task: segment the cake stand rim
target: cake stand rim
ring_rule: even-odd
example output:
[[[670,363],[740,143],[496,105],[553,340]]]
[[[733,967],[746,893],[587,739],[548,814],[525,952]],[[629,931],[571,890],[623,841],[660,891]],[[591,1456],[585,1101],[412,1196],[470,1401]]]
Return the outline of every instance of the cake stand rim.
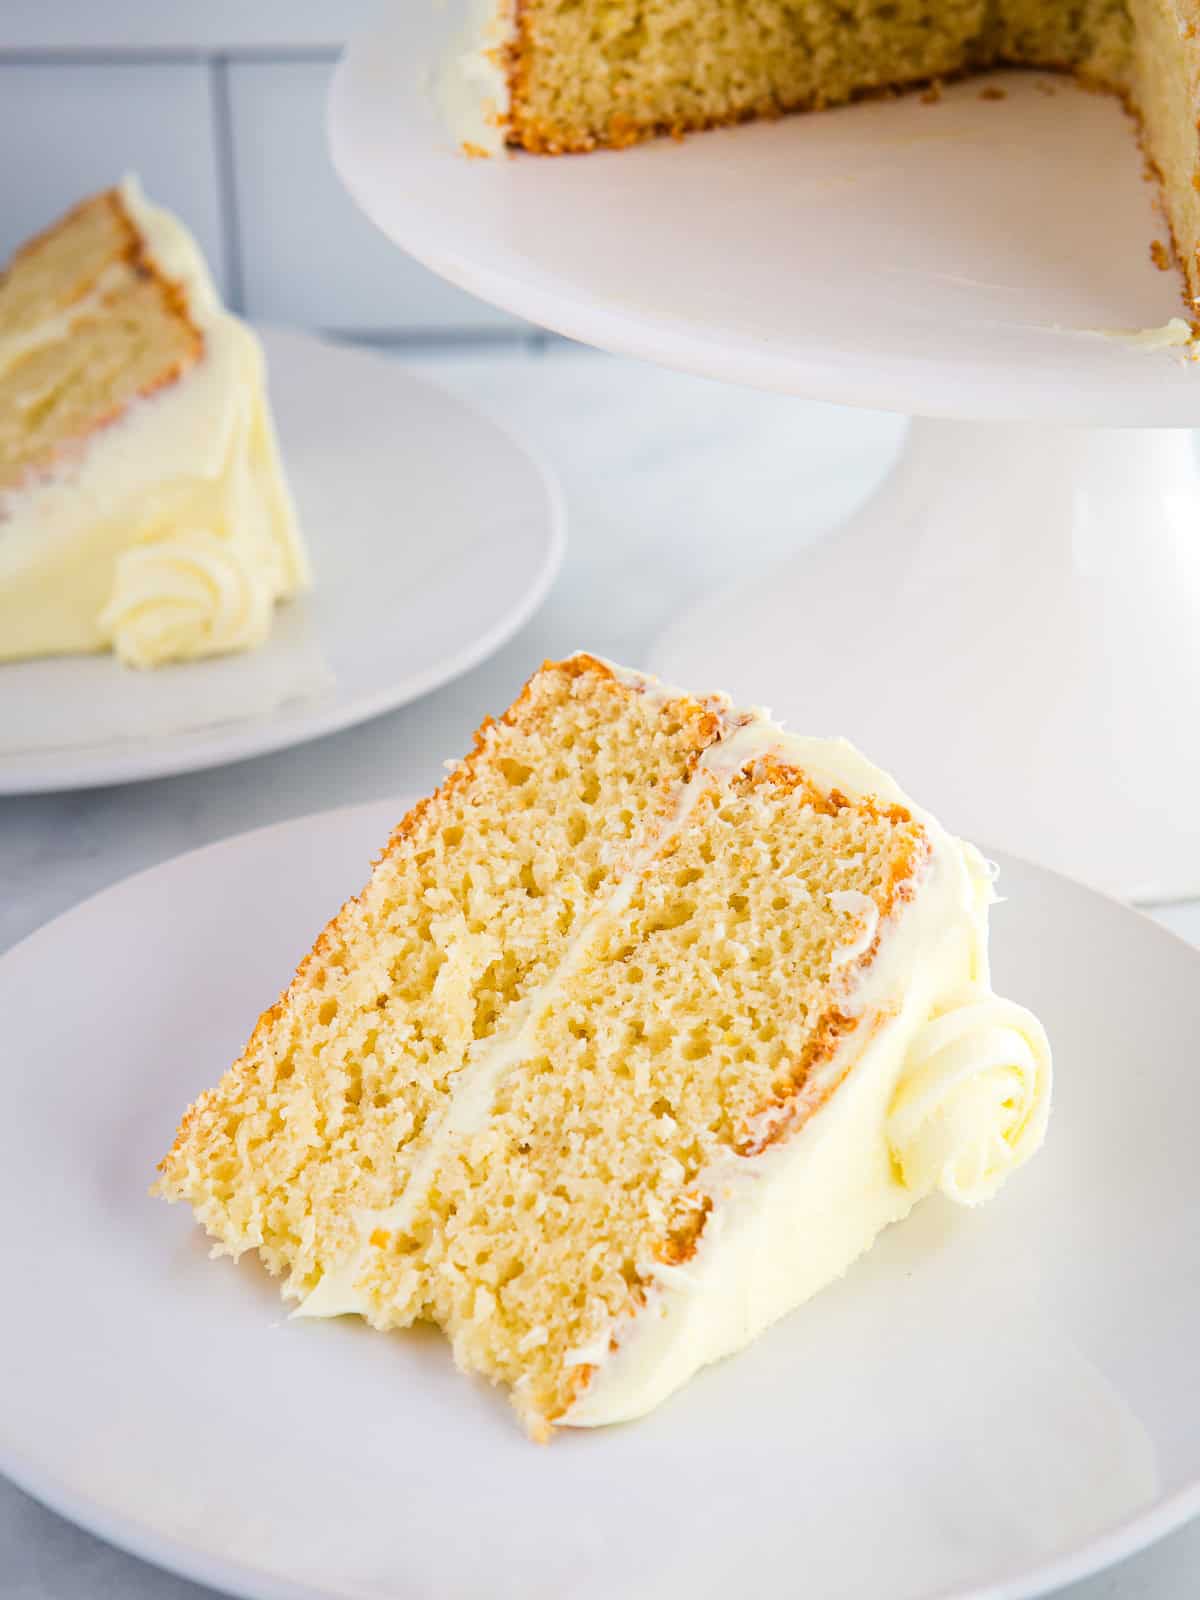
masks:
[[[1200,375],[1174,353],[1114,348],[1102,363],[1111,381],[1097,383],[1081,353],[1072,379],[1068,351],[1096,353],[1101,329],[1049,327],[1062,360],[1053,372],[966,359],[938,360],[917,342],[905,352],[853,349],[835,335],[823,343],[809,339],[804,349],[741,336],[727,328],[605,303],[580,282],[537,272],[533,259],[485,257],[448,210],[437,216],[421,205],[384,206],[361,161],[364,127],[377,142],[386,138],[391,110],[397,113],[394,127],[437,131],[448,126],[431,95],[433,65],[404,59],[402,72],[385,67],[399,46],[396,30],[428,27],[410,8],[394,8],[351,37],[332,76],[326,98],[326,133],[335,172],[358,207],[390,241],[443,279],[504,311],[580,343],[702,377],[854,407],[941,419],[1003,422],[1036,420],[1072,426],[1145,427],[1200,427]],[[458,157],[447,131],[445,148],[430,151],[450,174],[447,155],[476,170],[494,163]],[[436,8],[441,50],[454,36],[455,6]],[[373,81],[389,83],[392,92],[368,104],[361,90]]]

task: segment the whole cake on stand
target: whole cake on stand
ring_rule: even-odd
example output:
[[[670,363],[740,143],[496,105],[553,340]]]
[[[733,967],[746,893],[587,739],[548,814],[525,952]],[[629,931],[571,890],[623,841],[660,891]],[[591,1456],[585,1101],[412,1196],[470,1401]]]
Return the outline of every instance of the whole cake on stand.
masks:
[[[662,638],[649,665],[673,681],[721,681],[736,695],[760,695],[793,724],[854,739],[926,797],[953,830],[1029,856],[1121,894],[1163,899],[1200,889],[1191,799],[1200,784],[1200,747],[1177,736],[1200,699],[1200,485],[1186,428],[1200,422],[1200,371],[1191,357],[1178,276],[1161,269],[1171,242],[1127,117],[1114,97],[1085,93],[1062,75],[1010,72],[819,115],[763,122],[571,160],[464,160],[448,121],[437,69],[463,40],[464,11],[401,7],[349,50],[331,93],[334,160],[353,195],[395,242],[459,285],[572,337],[692,372],[842,403],[906,411],[918,417],[897,470],[850,527],[743,592],[724,593]],[[1137,11],[1144,39],[1159,13]]]

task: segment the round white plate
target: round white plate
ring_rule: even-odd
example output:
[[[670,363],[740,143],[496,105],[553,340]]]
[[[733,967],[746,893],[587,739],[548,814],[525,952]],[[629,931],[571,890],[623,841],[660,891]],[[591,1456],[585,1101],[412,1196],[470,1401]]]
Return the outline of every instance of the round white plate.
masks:
[[[501,427],[385,357],[289,331],[263,333],[281,446],[316,575],[312,592],[278,609],[271,637],[261,651],[136,674],[104,655],[0,665],[0,795],[123,782],[204,768],[260,754],[340,729],[406,703],[468,670],[503,644],[536,610],[558,570],[564,547],[564,514],[556,482]]]
[[[730,1592],[899,1600],[1028,1596],[1128,1553],[1200,1509],[1200,1280],[1197,1276],[1200,955],[1136,914],[1040,869],[1006,861],[993,941],[997,984],[1041,1012],[1057,1051],[1056,1105],[1046,1148],[994,1203],[973,1213],[930,1200],[836,1285],[638,1424],[529,1444],[500,1394],[454,1373],[445,1342],[430,1332],[382,1336],[353,1321],[289,1322],[273,1285],[252,1260],[212,1262],[189,1214],[145,1194],[184,1105],[219,1074],[401,813],[401,802],[333,812],[239,837],[136,876],[71,911],[1,958],[0,1213],[6,1219],[0,1353],[0,1467],[56,1509],[149,1559],[244,1595],[379,1600],[401,1597],[725,1600]]]
[[[1117,102],[1043,74],[1007,74],[992,80],[1006,98],[982,99],[979,79],[949,87],[936,105],[913,96],[576,159],[467,160],[460,154],[435,88],[472,0],[393,6],[349,48],[331,92],[330,133],[335,164],[360,206],[396,243],[450,280],[499,305],[578,339],[706,375],[841,402],[931,415],[1136,425],[1200,423],[1200,371],[1175,351],[1146,352],[1105,334],[1157,326],[1185,313],[1180,279],[1152,264],[1150,243],[1166,238],[1132,124]]]

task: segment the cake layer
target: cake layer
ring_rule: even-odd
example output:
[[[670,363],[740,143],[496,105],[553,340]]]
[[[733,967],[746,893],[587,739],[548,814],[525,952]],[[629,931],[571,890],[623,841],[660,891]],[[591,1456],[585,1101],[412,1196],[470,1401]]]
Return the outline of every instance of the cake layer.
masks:
[[[224,1251],[256,1247],[307,1317],[358,1313],[382,1329],[431,1318],[450,1336],[460,1366],[507,1385],[532,1433],[635,1416],[843,1271],[882,1229],[935,1187],[968,1204],[985,1198],[1041,1141],[1048,1107],[1049,1055],[1036,1020],[990,995],[985,948],[990,879],[983,864],[843,743],[787,736],[763,715],[690,698],[583,657],[545,668],[436,795],[402,824],[363,895],[336,918],[228,1077],[192,1110],[162,1168],[161,1193],[188,1201]]]
[[[133,402],[180,378],[203,355],[203,338],[187,313],[184,297],[164,280],[150,274],[131,274],[130,279],[72,319],[69,336],[32,344],[0,373],[0,493],[46,475],[58,464],[70,468],[70,455],[78,460],[97,431],[114,423]]]
[[[1088,75],[1124,88],[1130,69],[1128,16],[1122,0],[1048,4],[1041,0],[816,0],[801,7],[778,0],[748,7],[736,0],[663,0],[647,6],[638,0],[524,0],[516,9],[510,49],[510,138],[530,150],[557,152],[627,144],[645,137],[806,108],[836,105],[864,94],[911,85],[1004,63],[1077,68]]]
[[[296,1299],[315,1289],[360,1243],[359,1212],[382,1213],[402,1199],[458,1077],[519,1023],[532,997],[556,967],[603,897],[673,808],[687,772],[725,725],[722,702],[658,697],[585,656],[541,671],[500,723],[484,724],[474,749],[435,795],[401,822],[364,891],[331,922],[280,1003],[263,1016],[243,1058],[193,1109],[163,1167],[162,1192],[189,1201],[223,1251],[258,1249],[271,1272],[286,1274],[285,1292]],[[388,1325],[408,1321],[422,1309],[401,1261],[368,1311]]]
[[[222,309],[203,259],[187,231],[129,181],[85,204],[17,256],[0,286],[0,660],[112,648],[128,663],[139,666],[251,647],[266,639],[276,601],[308,585],[309,569],[282,470],[268,406],[262,352],[252,331]]]
[[[141,248],[137,231],[116,189],[109,190],[80,203],[57,223],[19,248],[0,280],[0,350],[34,330],[53,325],[95,291],[101,282],[114,285],[126,280]]]

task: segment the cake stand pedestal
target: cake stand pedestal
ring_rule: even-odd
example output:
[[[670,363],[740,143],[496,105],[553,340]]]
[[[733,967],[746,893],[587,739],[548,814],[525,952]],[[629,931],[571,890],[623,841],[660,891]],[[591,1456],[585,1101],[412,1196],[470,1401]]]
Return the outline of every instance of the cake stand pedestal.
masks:
[[[1200,891],[1200,482],[1191,434],[1182,430],[1103,430],[916,420],[890,479],[847,525],[763,580],[716,597],[672,627],[659,642],[650,665],[665,678],[685,684],[720,683],[739,699],[763,697],[795,727],[851,737],[957,830],[1138,898],[1159,899]]]
[[[1200,484],[1186,428],[1200,424],[1200,368],[1185,349],[1153,349],[1129,335],[1183,314],[1178,278],[1156,268],[1151,242],[1166,238],[1130,124],[1117,103],[1041,74],[1009,74],[954,86],[932,105],[914,97],[571,160],[464,160],[431,87],[461,25],[461,3],[400,8],[351,46],[331,91],[333,157],[348,188],[385,234],[450,280],[520,315],[591,344],[728,381],[917,416],[895,472],[850,524],[745,591],[720,594],[666,632],[648,663],[669,679],[765,702],[797,728],[852,737],[955,830],[1130,897],[1161,900],[1200,893]]]

